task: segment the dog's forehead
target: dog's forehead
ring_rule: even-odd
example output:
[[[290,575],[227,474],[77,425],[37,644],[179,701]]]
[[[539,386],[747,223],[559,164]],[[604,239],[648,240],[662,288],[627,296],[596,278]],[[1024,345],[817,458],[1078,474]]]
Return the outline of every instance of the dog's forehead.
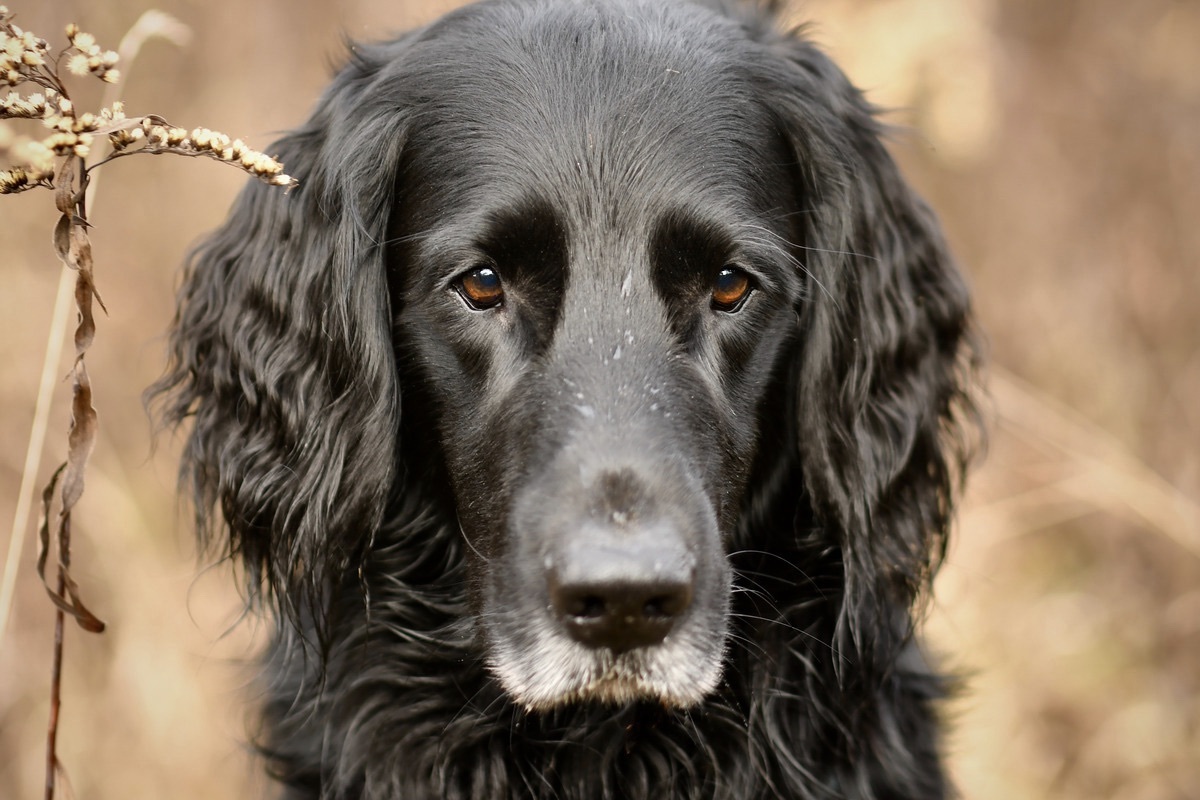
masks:
[[[439,165],[441,174],[420,175],[423,186],[454,194],[504,189],[511,195],[535,193],[559,207],[579,206],[575,218],[585,218],[589,209],[610,214],[624,208],[637,215],[641,204],[663,206],[682,201],[720,203],[762,204],[752,195],[763,194],[759,165],[781,161],[777,136],[768,110],[757,98],[741,52],[751,44],[732,21],[696,5],[666,2],[654,5],[626,0],[610,3],[578,4],[498,3],[475,7],[432,28],[414,52],[421,100],[408,138],[421,161],[412,167]],[[446,205],[460,205],[458,197],[446,197]]]

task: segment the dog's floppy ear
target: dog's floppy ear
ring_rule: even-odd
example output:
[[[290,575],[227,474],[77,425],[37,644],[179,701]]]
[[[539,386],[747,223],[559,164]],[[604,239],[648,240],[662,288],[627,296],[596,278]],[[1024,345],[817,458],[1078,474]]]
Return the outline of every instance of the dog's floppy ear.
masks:
[[[358,51],[321,100],[310,121],[271,148],[300,184],[290,192],[255,182],[244,189],[224,224],[189,256],[171,335],[168,372],[151,391],[161,400],[163,421],[173,424],[191,420],[180,481],[193,492],[200,534],[212,540],[222,524],[228,533],[228,553],[243,560],[252,600],[273,596],[288,614],[316,601],[336,574],[361,557],[381,518],[397,469],[398,390],[384,262],[385,238],[405,124],[402,102],[384,71],[404,42]]]
[[[974,437],[975,413],[969,394],[977,355],[967,290],[949,254],[933,214],[906,184],[880,140],[883,130],[869,104],[827,57],[796,35],[772,42],[767,95],[794,154],[804,237],[797,255],[807,274],[808,290],[798,312],[803,329],[792,375],[798,451],[808,490],[822,524],[839,532],[847,584],[840,629],[857,641],[864,631],[897,631],[901,640],[907,636],[907,609],[926,585],[944,552],[954,498]]]

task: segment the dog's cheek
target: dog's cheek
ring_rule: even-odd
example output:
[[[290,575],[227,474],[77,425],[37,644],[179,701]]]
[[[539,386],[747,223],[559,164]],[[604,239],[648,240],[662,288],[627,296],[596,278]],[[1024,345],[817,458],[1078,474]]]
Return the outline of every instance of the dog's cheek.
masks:
[[[442,297],[426,296],[423,303],[409,303],[397,324],[401,332],[412,331],[414,335],[405,337],[400,351],[407,359],[401,366],[404,377],[403,408],[417,417],[405,420],[405,432],[422,441],[405,443],[406,453],[435,454],[445,462],[445,475],[436,475],[433,463],[409,463],[405,466],[418,477],[449,482],[456,516],[468,543],[468,557],[482,569],[498,547],[497,534],[505,524],[504,473],[511,468],[511,431],[488,398],[499,349],[498,331],[489,331],[480,320]]]
[[[783,419],[781,409],[785,399],[780,397],[796,333],[795,315],[789,310],[771,308],[752,326],[722,332],[710,350],[715,362],[708,372],[721,376],[714,391],[717,398],[713,413],[721,428],[721,455],[719,484],[723,491],[721,507],[721,529],[727,533],[736,527],[754,465],[763,455],[782,457],[790,446],[790,432],[776,427],[764,427],[764,421]]]

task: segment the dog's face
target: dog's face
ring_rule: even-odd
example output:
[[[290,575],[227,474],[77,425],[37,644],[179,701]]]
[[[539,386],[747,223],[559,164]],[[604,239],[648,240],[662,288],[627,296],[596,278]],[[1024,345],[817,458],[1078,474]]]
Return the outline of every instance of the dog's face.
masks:
[[[758,407],[792,330],[802,283],[794,257],[793,157],[756,94],[734,67],[737,54],[696,53],[654,40],[652,31],[608,17],[574,14],[567,23],[549,17],[514,44],[480,36],[471,64],[443,62],[435,45],[424,56],[445,69],[444,92],[407,132],[392,233],[402,286],[397,311],[406,383],[424,386],[469,551],[475,605],[488,663],[508,693],[526,707],[546,708],[572,701],[650,699],[681,707],[696,703],[717,684],[724,650],[732,580],[725,552],[759,442]]]
[[[304,739],[317,718],[321,741],[380,735],[387,714],[435,683],[438,702],[469,726],[468,701],[495,690],[479,659],[514,702],[531,710],[630,701],[692,708],[713,692],[727,663],[730,678],[710,707],[740,716],[787,698],[786,720],[826,712],[828,727],[769,727],[771,736],[817,741],[835,730],[829,748],[876,753],[856,714],[893,735],[914,717],[883,712],[914,700],[889,683],[911,635],[911,606],[937,566],[974,429],[970,300],[929,209],[909,189],[884,147],[872,107],[803,35],[780,33],[765,4],[711,0],[485,0],[390,42],[357,48],[308,121],[273,148],[300,182],[290,194],[250,185],[225,223],[191,255],[171,340],[172,364],[160,385],[167,421],[192,423],[183,462],[201,527],[245,566],[251,598],[273,602],[279,617],[276,704]],[[310,642],[320,643],[320,680],[308,672]]]

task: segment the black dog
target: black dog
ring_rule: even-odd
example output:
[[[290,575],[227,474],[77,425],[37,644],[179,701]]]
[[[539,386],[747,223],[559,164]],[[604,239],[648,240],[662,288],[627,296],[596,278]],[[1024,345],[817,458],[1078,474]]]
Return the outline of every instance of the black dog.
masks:
[[[909,191],[883,147],[872,109],[831,63],[800,36],[776,32],[770,10],[682,0],[489,0],[387,44],[357,48],[308,123],[276,146],[300,188],[247,187],[225,225],[192,256],[172,337],[173,364],[160,386],[170,421],[193,420],[183,472],[209,536],[223,525],[230,553],[245,565],[252,595],[277,614],[259,745],[290,798],[942,798],[949,792],[939,762],[935,703],[947,688],[916,650],[912,614],[939,560],[975,422],[969,394],[975,354],[967,294],[928,209]]]

